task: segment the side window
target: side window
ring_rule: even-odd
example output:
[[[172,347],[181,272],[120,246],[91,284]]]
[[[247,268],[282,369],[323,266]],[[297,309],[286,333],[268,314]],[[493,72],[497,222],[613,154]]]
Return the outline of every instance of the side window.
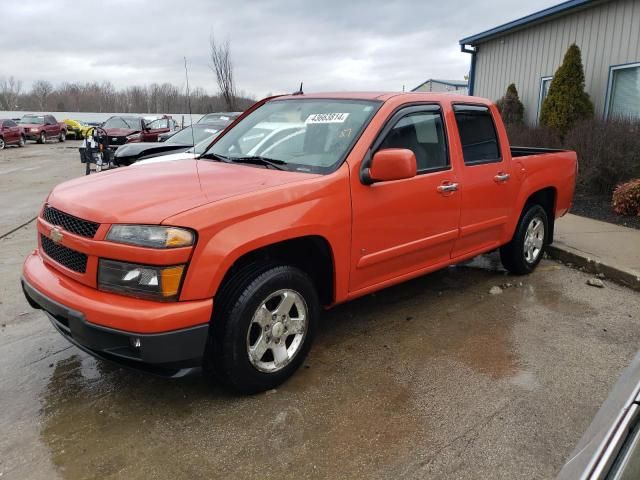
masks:
[[[50,116],[46,116],[45,119],[46,123],[49,125],[54,125],[56,123],[54,117]]]
[[[455,115],[463,151],[464,161],[466,165],[478,164],[496,162],[501,162],[501,157],[497,135],[492,117],[488,108],[479,106],[455,105],[454,107]]]
[[[449,162],[441,113],[437,111],[419,111],[414,113],[410,113],[400,118],[386,135],[378,149],[397,148],[410,149],[415,153],[418,173],[431,170],[449,167]]]
[[[12,127],[16,127],[17,125],[16,123],[11,120],[7,120],[6,122],[5,120],[4,126],[8,128]]]

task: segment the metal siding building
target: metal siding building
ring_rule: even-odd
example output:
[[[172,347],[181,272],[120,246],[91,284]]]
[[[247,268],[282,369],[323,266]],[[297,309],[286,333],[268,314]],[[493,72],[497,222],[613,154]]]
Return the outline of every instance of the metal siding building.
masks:
[[[639,67],[626,82],[624,88],[633,90],[632,103],[640,102],[640,98],[636,98],[636,92],[640,92],[640,0],[612,0],[606,1],[572,0],[460,41],[463,51],[470,53],[474,49],[470,85],[470,94],[496,100],[503,96],[509,83],[515,83],[525,108],[526,121],[530,124],[536,124],[542,99],[548,87],[548,82],[560,65],[567,49],[572,43],[576,43],[581,49],[585,73],[585,88],[594,103],[596,116],[606,117],[611,87],[611,80],[620,66]]]
[[[410,91],[416,92],[454,92],[460,94],[466,95],[468,90],[468,81],[432,79],[429,79]]]

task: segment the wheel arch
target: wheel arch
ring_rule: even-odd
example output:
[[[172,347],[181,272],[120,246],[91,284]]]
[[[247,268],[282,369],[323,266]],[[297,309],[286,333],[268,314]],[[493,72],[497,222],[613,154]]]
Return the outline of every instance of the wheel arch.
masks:
[[[317,289],[321,304],[327,306],[335,302],[335,258],[330,243],[323,235],[304,235],[266,244],[243,253],[235,258],[225,272],[215,290],[217,290],[232,278],[235,273],[252,263],[268,261],[297,267],[309,275]]]
[[[521,216],[530,205],[539,205],[544,209],[547,216],[548,224],[548,228],[545,237],[545,244],[553,244],[555,220],[555,215],[557,200],[557,189],[552,186],[548,186],[540,189],[530,194],[526,200],[521,210]]]

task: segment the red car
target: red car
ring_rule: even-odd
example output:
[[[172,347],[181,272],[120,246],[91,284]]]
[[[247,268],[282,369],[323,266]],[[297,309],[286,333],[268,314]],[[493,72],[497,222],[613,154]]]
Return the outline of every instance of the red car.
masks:
[[[156,142],[159,134],[167,132],[175,128],[175,121],[168,117],[163,117],[149,122],[140,116],[112,116],[102,126],[102,128],[108,136],[108,142],[111,147],[115,148],[126,143],[143,142]]]
[[[42,144],[49,139],[57,139],[61,142],[66,141],[67,126],[62,122],[57,122],[54,116],[47,114],[40,115],[32,114],[28,114],[23,116],[19,122],[20,126],[24,129],[26,139],[35,141]]]
[[[26,139],[23,128],[14,121],[10,119],[0,119],[0,151],[7,145],[17,145],[20,147],[24,147]]]

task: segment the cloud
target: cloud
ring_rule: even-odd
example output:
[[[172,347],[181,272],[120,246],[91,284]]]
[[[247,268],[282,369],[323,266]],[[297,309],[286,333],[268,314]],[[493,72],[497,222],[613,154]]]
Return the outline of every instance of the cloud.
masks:
[[[305,91],[342,90],[390,90],[411,89],[428,78],[461,79],[469,70],[469,55],[459,52],[458,39],[556,3],[552,0],[536,0],[515,4],[510,0],[486,0],[482,2],[455,0],[444,1],[286,0],[245,1],[175,0],[119,0],[79,3],[75,1],[48,2],[22,0],[3,10],[3,26],[0,33],[2,75],[14,75],[28,86],[37,79],[59,82],[111,81],[116,86],[169,82],[184,86],[183,57],[187,56],[191,84],[212,92],[216,90],[212,73],[208,66],[208,42],[212,32],[219,40],[230,40],[238,88],[256,97],[294,90],[304,80]]]

